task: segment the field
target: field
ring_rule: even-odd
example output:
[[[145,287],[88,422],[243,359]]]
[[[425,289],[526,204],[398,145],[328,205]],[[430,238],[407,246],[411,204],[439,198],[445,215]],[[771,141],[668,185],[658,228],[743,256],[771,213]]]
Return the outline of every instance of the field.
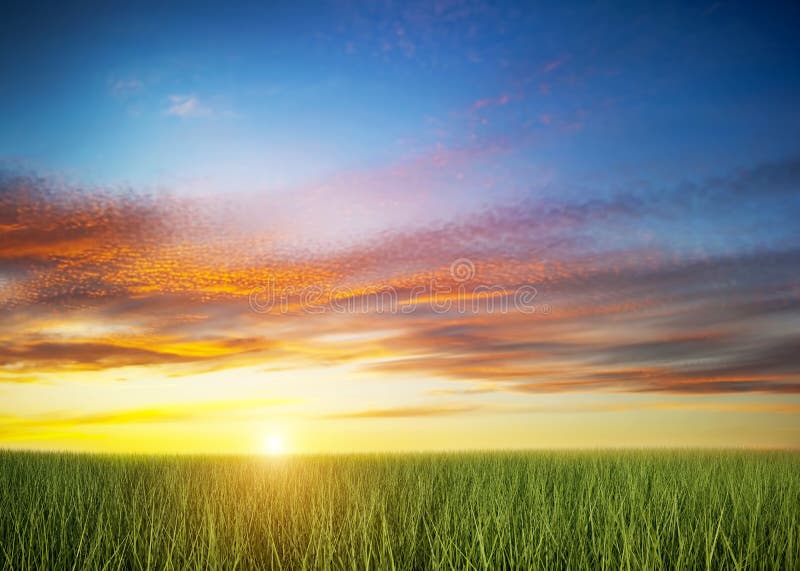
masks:
[[[388,569],[549,568],[800,568],[800,454],[773,452],[553,452],[285,457],[281,458],[102,456],[0,452],[0,540],[3,568],[112,569],[233,568],[384,568]]]

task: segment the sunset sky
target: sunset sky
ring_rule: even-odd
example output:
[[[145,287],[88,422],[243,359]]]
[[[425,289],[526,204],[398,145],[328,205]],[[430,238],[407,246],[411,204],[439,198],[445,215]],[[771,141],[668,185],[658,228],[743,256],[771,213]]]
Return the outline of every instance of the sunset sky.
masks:
[[[5,8],[0,29],[0,447],[104,451],[254,453],[279,448],[296,453],[426,449],[665,446],[799,447],[800,439],[800,14],[797,3],[657,3],[496,4],[441,0],[417,3],[234,3],[212,8],[197,3],[114,6],[110,3],[18,4]]]

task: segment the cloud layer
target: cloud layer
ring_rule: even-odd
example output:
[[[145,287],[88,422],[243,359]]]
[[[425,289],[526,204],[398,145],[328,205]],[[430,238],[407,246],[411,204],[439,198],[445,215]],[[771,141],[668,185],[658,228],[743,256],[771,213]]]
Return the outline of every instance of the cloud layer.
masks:
[[[4,382],[31,382],[44,372],[105,370],[133,366],[167,367],[176,374],[264,363],[293,367],[347,362],[368,373],[401,377],[420,375],[468,383],[484,392],[529,393],[578,392],[707,394],[738,393],[800,393],[796,350],[800,303],[796,269],[800,264],[796,225],[787,224],[798,212],[799,159],[792,159],[653,193],[632,188],[581,200],[529,197],[451,220],[368,234],[330,248],[292,248],[285,235],[268,229],[281,224],[279,210],[256,231],[236,221],[245,204],[222,218],[202,202],[163,194],[152,196],[129,190],[79,189],[39,178],[5,175],[0,182],[0,263],[2,311],[0,373]],[[388,288],[405,301],[419,288],[409,311],[377,313],[368,303],[358,314],[304,310],[303,299],[312,290],[318,305],[348,296],[361,300]],[[475,288],[492,286],[512,295],[523,287],[533,287],[541,312],[491,311],[483,297],[472,312]],[[282,293],[289,315],[252,311],[250,293],[268,283]],[[453,301],[464,286],[468,311],[434,311],[429,301],[432,286],[451,289]],[[453,260],[467,258],[475,271],[464,284],[449,272]],[[358,334],[370,330],[389,332],[369,339]],[[745,221],[749,224],[746,241],[737,231]],[[757,198],[759,211],[747,210]]]

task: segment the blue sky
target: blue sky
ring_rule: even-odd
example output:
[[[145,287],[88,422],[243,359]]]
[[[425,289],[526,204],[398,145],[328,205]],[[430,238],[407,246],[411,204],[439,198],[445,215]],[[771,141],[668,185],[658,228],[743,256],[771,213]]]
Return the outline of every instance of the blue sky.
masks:
[[[792,33],[792,8],[727,3],[548,7],[526,5],[440,4],[397,6],[296,5],[168,6],[113,7],[100,3],[81,6],[13,7],[4,27],[0,152],[27,167],[54,173],[68,172],[79,181],[157,185],[177,179],[207,178],[239,188],[290,186],[348,169],[365,168],[424,153],[437,145],[453,148],[501,145],[509,150],[502,162],[552,166],[566,178],[624,176],[678,181],[697,174],[716,174],[789,154],[800,124],[794,104],[800,80],[796,67],[797,39]],[[488,101],[479,120],[469,110],[482,100]],[[520,188],[527,185],[523,171],[513,175]]]

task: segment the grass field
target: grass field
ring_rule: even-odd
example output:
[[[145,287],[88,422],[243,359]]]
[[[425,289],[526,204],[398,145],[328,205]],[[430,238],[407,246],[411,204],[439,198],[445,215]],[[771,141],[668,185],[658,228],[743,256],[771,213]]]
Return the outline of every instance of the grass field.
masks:
[[[111,569],[232,568],[461,568],[800,568],[800,455],[789,453],[727,452],[557,452],[268,458],[202,457],[138,457],[0,452],[0,541],[4,568]]]

